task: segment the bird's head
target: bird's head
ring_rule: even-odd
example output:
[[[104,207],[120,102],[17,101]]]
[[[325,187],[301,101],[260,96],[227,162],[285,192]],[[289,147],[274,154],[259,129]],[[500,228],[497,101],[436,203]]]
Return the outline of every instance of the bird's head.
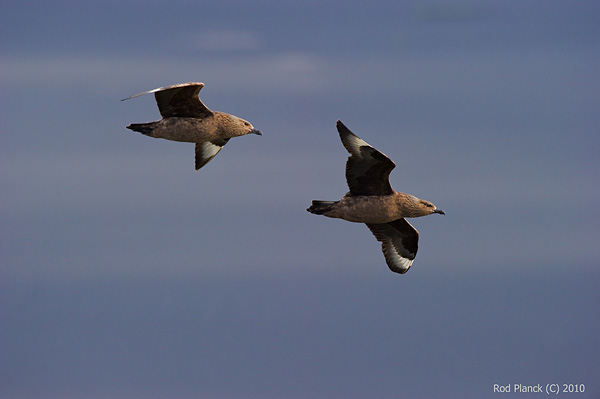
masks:
[[[438,214],[445,215],[445,213],[443,210],[439,209],[432,203],[428,201],[424,200],[419,200],[418,204],[418,208],[422,211],[423,216],[436,213]]]

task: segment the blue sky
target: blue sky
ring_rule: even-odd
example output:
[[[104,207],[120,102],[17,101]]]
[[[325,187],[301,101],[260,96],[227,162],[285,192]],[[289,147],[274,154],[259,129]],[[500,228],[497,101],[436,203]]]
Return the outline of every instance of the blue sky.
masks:
[[[189,1],[6,2],[1,5],[0,110],[1,255],[0,276],[0,393],[7,398],[166,398],[301,398],[494,397],[493,384],[586,384],[582,398],[599,396],[598,253],[599,219],[595,212],[599,201],[600,6],[593,1],[469,2],[307,2],[292,4],[269,1],[200,3]],[[313,216],[304,211],[312,199],[339,199],[347,190],[343,174],[347,155],[334,128],[337,119],[397,163],[390,179],[394,188],[430,200],[447,213],[411,221],[421,234],[419,253],[411,270],[401,277],[388,271],[379,244],[365,226]],[[151,88],[188,81],[204,81],[201,97],[210,109],[228,112],[250,121],[265,135],[233,139],[206,168],[194,172],[194,145],[151,139],[125,129],[128,124],[159,119],[152,95],[120,103],[120,99]]]

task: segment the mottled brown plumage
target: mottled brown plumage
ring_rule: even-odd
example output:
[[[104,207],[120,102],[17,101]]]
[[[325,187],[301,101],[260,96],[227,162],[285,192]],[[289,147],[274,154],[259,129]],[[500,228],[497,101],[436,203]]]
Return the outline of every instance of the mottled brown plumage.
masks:
[[[404,273],[411,267],[418,249],[418,231],[405,219],[429,215],[435,213],[444,214],[443,210],[438,210],[432,203],[407,194],[394,191],[389,182],[389,176],[395,165],[393,161],[351,132],[342,122],[338,120],[337,127],[343,145],[350,154],[346,166],[346,179],[350,190],[340,201],[312,201],[312,205],[306,210],[312,213],[359,223],[365,223],[375,236],[378,241],[382,242],[382,249],[388,266],[393,272]]]
[[[199,98],[199,92],[205,84],[198,82],[190,82],[155,89],[137,94],[122,100],[122,101],[154,92],[155,97],[162,119],[154,122],[130,124],[127,128],[155,138],[161,138],[174,141],[196,143],[195,152],[195,169],[199,169],[211,160],[231,138],[252,133],[262,135],[260,131],[256,130],[250,123],[233,115],[208,109]]]

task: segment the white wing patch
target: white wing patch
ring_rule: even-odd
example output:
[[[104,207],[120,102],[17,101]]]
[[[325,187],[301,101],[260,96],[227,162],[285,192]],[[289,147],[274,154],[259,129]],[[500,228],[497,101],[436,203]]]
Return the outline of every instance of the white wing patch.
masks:
[[[383,243],[382,247],[385,259],[388,266],[391,270],[402,274],[406,272],[412,265],[414,261],[404,257],[399,253],[391,241],[388,241]]]
[[[195,165],[196,171],[202,167],[218,154],[217,153],[224,147],[207,141],[202,143],[196,143],[195,152],[196,155],[195,160]]]
[[[348,146],[351,150],[352,155],[360,157],[360,147],[366,146],[367,147],[371,147],[369,144],[357,136],[352,134],[348,134],[350,135],[345,135],[344,138]]]

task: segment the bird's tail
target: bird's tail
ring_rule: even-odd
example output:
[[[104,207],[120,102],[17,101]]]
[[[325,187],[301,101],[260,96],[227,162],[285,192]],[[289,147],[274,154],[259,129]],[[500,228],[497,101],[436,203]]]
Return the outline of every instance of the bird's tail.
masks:
[[[332,209],[332,206],[338,202],[336,201],[327,201],[313,200],[311,205],[307,210],[308,212],[319,215],[322,215]]]
[[[158,123],[159,122],[151,122],[147,123],[137,123],[131,124],[125,128],[135,131],[136,131],[148,136],[152,136],[152,131],[157,127]]]

